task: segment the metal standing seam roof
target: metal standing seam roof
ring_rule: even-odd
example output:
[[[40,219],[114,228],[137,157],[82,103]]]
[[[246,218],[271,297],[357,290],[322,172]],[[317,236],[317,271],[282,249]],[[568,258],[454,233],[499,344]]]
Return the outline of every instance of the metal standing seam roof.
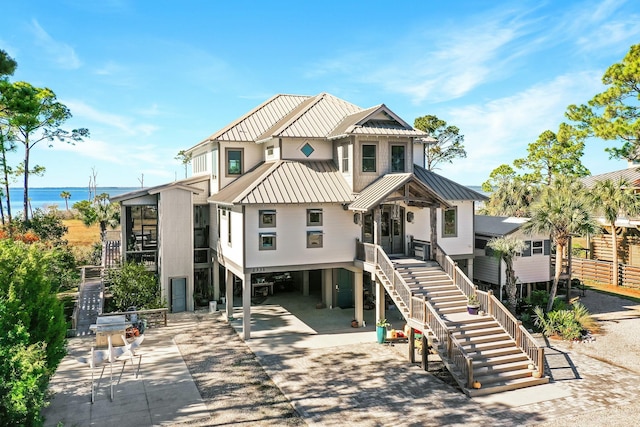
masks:
[[[188,151],[193,150],[214,140],[222,141],[249,142],[255,142],[257,138],[275,123],[279,122],[302,103],[313,97],[308,96],[279,94],[274,96],[223,128],[211,135],[203,141],[192,147]]]
[[[609,172],[597,175],[590,176],[582,178],[583,184],[588,188],[592,188],[597,182],[604,181],[609,179],[614,181],[625,180],[629,182],[633,187],[640,187],[640,174],[639,167],[631,167],[620,170]]]
[[[390,195],[406,184],[412,181],[418,185],[435,200],[444,206],[450,205],[435,192],[416,178],[414,174],[410,173],[397,173],[395,174],[388,174],[383,176],[365,188],[358,196],[354,202],[349,205],[349,210],[363,211],[367,211],[380,204]]]
[[[489,198],[467,187],[441,176],[418,165],[414,165],[414,174],[424,183],[433,190],[445,200],[464,200],[483,201]]]
[[[194,176],[186,179],[152,187],[144,188],[121,194],[110,198],[110,202],[119,202],[144,196],[157,194],[170,189],[180,189],[191,192],[195,194],[199,194],[203,191],[199,188],[191,187],[190,184],[191,184],[205,180],[202,176]]]
[[[516,231],[525,223],[529,221],[529,218],[495,216],[475,215],[474,218],[474,223],[475,233],[490,236],[506,236]]]
[[[264,163],[239,178],[208,199],[208,202],[227,205],[266,204],[298,204],[321,203],[350,203],[354,198],[349,188],[336,167],[332,161],[298,161],[280,160],[275,162]]]
[[[428,137],[427,133],[415,129],[400,118],[383,104],[354,113],[344,118],[333,130],[328,136],[331,140],[353,134],[367,135],[404,136],[422,138]],[[375,118],[378,114],[385,114],[390,120],[382,120]]]
[[[361,111],[360,107],[326,93],[322,93],[302,103],[288,115],[281,120],[275,123],[260,136],[256,139],[259,142],[272,138],[286,137],[293,138],[325,138],[346,115]]]

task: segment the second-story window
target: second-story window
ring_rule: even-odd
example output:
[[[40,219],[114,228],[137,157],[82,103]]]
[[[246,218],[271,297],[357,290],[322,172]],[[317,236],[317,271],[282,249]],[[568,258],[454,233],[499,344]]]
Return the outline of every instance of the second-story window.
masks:
[[[349,145],[346,144],[342,146],[342,172],[347,173],[345,172],[349,172]]]
[[[242,174],[243,149],[226,149],[227,159],[227,175],[238,175]]]
[[[442,237],[457,237],[457,207],[452,207],[454,208],[449,208],[443,211]]]
[[[269,228],[276,227],[276,210],[259,210],[259,228]]]
[[[391,148],[391,172],[405,172],[405,146],[401,145],[393,145]]]
[[[323,221],[323,213],[322,209],[307,209],[307,226],[321,226]]]
[[[362,172],[376,172],[376,145],[372,145],[364,144],[362,147]]]

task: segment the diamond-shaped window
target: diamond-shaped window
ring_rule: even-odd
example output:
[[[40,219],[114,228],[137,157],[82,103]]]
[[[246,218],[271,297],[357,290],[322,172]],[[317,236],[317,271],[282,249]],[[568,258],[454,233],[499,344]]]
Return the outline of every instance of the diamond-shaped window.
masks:
[[[302,153],[307,157],[308,157],[315,151],[313,147],[308,143],[304,143],[306,144],[301,148]]]

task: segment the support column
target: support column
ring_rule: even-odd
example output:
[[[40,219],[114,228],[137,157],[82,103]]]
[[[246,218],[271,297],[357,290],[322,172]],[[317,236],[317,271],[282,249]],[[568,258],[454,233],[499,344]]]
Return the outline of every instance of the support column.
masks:
[[[232,272],[228,269],[225,270],[226,280],[226,288],[225,292],[226,298],[226,304],[225,311],[227,320],[233,320],[233,290],[234,276]]]
[[[434,205],[429,208],[430,212],[430,260],[436,260],[437,234],[437,209]]]
[[[216,301],[220,299],[220,274],[219,263],[218,261],[215,257],[213,260],[212,274],[213,288],[214,294],[213,296]]]
[[[474,273],[474,260],[473,258],[469,258],[468,260],[467,258],[467,276],[469,279],[469,280],[473,281]]]
[[[355,302],[354,304],[355,314],[354,318],[358,321],[358,325],[361,327],[363,326],[364,314],[364,301],[363,278],[363,271],[353,272],[354,276],[354,282]]]
[[[322,269],[322,278],[323,282],[322,291],[322,300],[325,305],[328,308],[333,306],[333,269]]]
[[[246,340],[250,339],[251,312],[251,274],[244,274],[243,280],[242,291],[243,322],[243,339]]]
[[[385,290],[383,285],[380,281],[376,279],[375,291],[376,297],[376,322],[386,318],[385,309]]]
[[[413,328],[409,328],[408,340],[409,363],[415,363],[415,333]]]
[[[309,270],[304,270],[303,273],[303,288],[302,290],[303,296],[309,296]]]

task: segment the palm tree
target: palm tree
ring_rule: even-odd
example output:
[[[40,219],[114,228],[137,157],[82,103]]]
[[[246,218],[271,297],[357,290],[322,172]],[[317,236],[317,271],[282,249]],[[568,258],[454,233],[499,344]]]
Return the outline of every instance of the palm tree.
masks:
[[[608,179],[596,183],[592,189],[591,194],[596,213],[602,215],[607,224],[611,229],[612,248],[613,254],[612,258],[613,264],[613,284],[618,285],[618,246],[615,223],[618,217],[624,217],[628,215],[637,215],[640,211],[640,202],[627,180],[622,179],[615,181]]]
[[[71,197],[71,194],[67,191],[62,191],[59,196],[65,200],[66,210],[68,211],[69,209],[68,205],[68,201]]]
[[[558,284],[562,271],[562,260],[570,237],[574,234],[583,235],[592,233],[599,228],[591,214],[591,208],[585,187],[573,178],[561,177],[543,190],[539,198],[531,207],[531,220],[524,224],[522,228],[523,232],[548,233],[556,244],[556,251],[555,273],[550,295],[547,311],[552,309],[557,290]]]
[[[498,258],[505,262],[505,268],[506,290],[508,298],[508,307],[511,312],[515,314],[517,301],[516,300],[516,283],[517,279],[513,267],[513,261],[516,254],[522,252],[525,248],[525,244],[523,240],[508,236],[498,238],[494,238],[489,241],[487,245],[494,250]]]

